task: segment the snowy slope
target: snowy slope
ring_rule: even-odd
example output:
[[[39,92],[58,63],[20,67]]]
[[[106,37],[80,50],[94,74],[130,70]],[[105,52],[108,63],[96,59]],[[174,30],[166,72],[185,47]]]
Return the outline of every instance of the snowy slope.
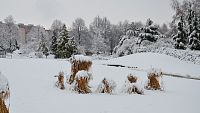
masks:
[[[92,68],[93,75],[93,79],[90,84],[94,91],[103,78],[105,77],[109,78],[113,80],[117,83],[117,87],[115,94],[111,95],[105,94],[77,94],[68,90],[60,90],[54,87],[56,78],[52,77],[57,74],[61,71],[65,71],[65,75],[70,73],[70,63],[65,60],[41,59],[0,59],[0,69],[3,74],[8,78],[10,84],[11,92],[11,103],[10,112],[13,113],[134,113],[132,112],[141,113],[199,113],[200,111],[199,107],[200,101],[199,102],[200,92],[199,88],[200,86],[200,81],[169,77],[163,77],[163,81],[165,89],[165,91],[152,91],[144,90],[144,95],[138,95],[134,94],[132,95],[124,94],[120,93],[120,89],[124,83],[126,77],[129,73],[133,73],[139,77],[139,84],[141,84],[141,88],[145,84],[146,80],[146,72],[135,71],[130,69],[117,67],[109,67],[101,64],[117,63],[118,64],[132,66],[136,66],[144,68],[149,68],[150,66],[161,67],[168,71],[177,72],[171,68],[171,64],[175,65],[177,69],[179,69],[178,73],[189,74],[187,73],[195,74],[199,72],[199,70],[195,70],[200,66],[185,63],[173,58],[162,55],[152,54],[147,53],[145,54],[137,54],[120,58],[114,59],[107,61],[94,61]],[[144,59],[151,59],[147,60]]]
[[[107,64],[115,64],[127,66],[136,67],[140,69],[149,70],[150,68],[154,68],[161,69],[161,71],[168,73],[171,73],[185,75],[187,76],[188,75],[195,77],[199,77],[200,79],[200,65],[197,65],[190,63],[185,62],[173,57],[161,54],[155,53],[137,53],[135,54],[126,56],[119,58],[113,59],[107,62],[104,63]]]

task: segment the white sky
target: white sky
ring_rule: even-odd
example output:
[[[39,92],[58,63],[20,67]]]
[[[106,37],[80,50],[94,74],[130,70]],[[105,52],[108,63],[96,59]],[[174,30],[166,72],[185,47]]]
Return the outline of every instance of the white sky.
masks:
[[[84,19],[87,25],[88,25],[93,21],[94,17],[98,16],[98,15],[102,17],[105,16],[113,23],[115,24],[119,22],[124,20],[135,21],[140,21],[145,22],[147,18],[151,18],[155,22],[159,24],[166,23],[170,22],[173,14],[174,14],[170,6],[171,0],[0,0],[0,21],[3,21],[8,15],[12,15],[17,23],[33,24],[38,25],[42,25],[48,29],[51,25],[54,19],[58,19],[70,26],[74,20],[78,17],[80,17]],[[178,0],[181,1],[183,0]]]

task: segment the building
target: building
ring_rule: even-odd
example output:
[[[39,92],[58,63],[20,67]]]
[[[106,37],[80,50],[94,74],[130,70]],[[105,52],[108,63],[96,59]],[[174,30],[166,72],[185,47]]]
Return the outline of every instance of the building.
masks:
[[[25,44],[26,42],[26,33],[24,28],[19,28],[19,34],[20,40],[19,40],[21,44]]]

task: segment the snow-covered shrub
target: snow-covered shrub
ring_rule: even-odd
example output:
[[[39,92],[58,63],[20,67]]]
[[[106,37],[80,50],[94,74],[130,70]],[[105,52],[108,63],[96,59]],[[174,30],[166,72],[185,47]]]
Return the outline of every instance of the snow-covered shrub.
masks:
[[[91,57],[92,60],[109,60],[113,58],[113,56],[101,55],[93,54]]]
[[[137,79],[139,79],[137,77],[132,75],[133,74],[131,74],[127,76],[127,80],[126,80],[124,85],[122,87],[121,92],[124,93],[133,94],[134,93],[139,94],[143,94],[143,90],[141,89],[137,83]]]
[[[117,46],[115,47],[114,51],[114,55],[117,56],[123,56],[135,53],[148,52],[152,52],[160,48],[164,47],[169,48],[173,48],[173,41],[171,39],[167,38],[158,38],[156,42],[151,42],[147,40],[145,40],[141,43],[140,47],[137,43],[138,37],[129,37],[125,35],[126,36],[123,36],[121,40]]]
[[[35,56],[38,58],[43,58],[43,53],[41,52],[35,52]]]
[[[186,50],[174,49],[168,48],[162,47],[164,48],[155,49],[157,50],[151,51],[151,52],[163,54],[171,56],[179,59],[185,61],[190,62],[196,64],[200,64],[200,51],[196,51],[194,50],[192,51],[188,49]]]
[[[105,93],[112,94],[116,87],[116,85],[115,81],[107,79],[108,78],[104,78],[98,86],[97,90],[95,91],[98,93]]]
[[[64,88],[65,90],[64,81],[64,72],[59,72],[59,75],[53,77],[57,77],[58,79],[56,83],[55,82],[55,86],[63,90]]]
[[[135,46],[138,46],[136,45],[137,41],[137,37],[131,37],[124,35],[126,36],[123,36],[119,43],[114,49],[114,51],[113,51],[116,56],[122,56],[132,54],[132,51]]]
[[[162,72],[157,69],[152,68],[149,72],[147,76],[148,78],[147,84],[146,84],[145,88],[149,90],[162,90],[162,88],[161,84],[162,86],[161,82]]]
[[[76,74],[74,87],[74,91],[78,92],[79,93],[86,94],[87,93],[91,93],[91,89],[90,91],[88,84],[91,78],[91,74],[84,70],[80,70],[82,71],[78,71]]]
[[[168,55],[173,57],[178,58],[181,60],[182,60],[194,63],[195,64],[200,64],[200,51],[196,51],[194,50],[192,51],[189,49],[186,50],[174,49],[174,43],[172,39],[168,38],[159,38],[155,43],[148,41],[143,41],[143,43],[141,43],[140,47],[136,44],[137,38],[138,37],[129,37],[125,35],[126,36],[123,36],[119,44],[115,47],[114,52],[114,56],[120,57],[118,56],[123,56],[136,53],[146,52],[150,52],[163,54]]]
[[[140,29],[139,31],[139,35],[133,35],[133,32],[129,31],[127,31],[126,35],[123,36],[118,44],[114,49],[113,54],[116,56],[122,56],[131,54],[141,52],[148,52],[153,51],[159,48],[163,47],[167,47],[172,48],[174,47],[173,40],[169,38],[167,38],[159,32],[159,27],[151,23],[154,23],[149,19],[148,18],[147,25]]]
[[[89,57],[81,55],[75,55],[74,57],[73,55],[70,59],[71,67],[71,75],[68,82],[69,84],[73,83],[74,80],[77,72],[81,70],[89,71],[92,65],[92,61]]]
[[[9,98],[10,94],[8,81],[4,75],[0,72],[0,113],[9,113],[9,109],[6,107],[5,100]]]

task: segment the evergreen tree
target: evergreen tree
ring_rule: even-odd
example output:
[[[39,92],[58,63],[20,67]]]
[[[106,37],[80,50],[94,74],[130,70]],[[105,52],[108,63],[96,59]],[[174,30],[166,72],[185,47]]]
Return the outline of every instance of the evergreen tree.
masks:
[[[183,20],[181,16],[180,22],[179,21],[178,26],[177,30],[178,28],[178,32],[173,38],[174,41],[175,39],[175,48],[178,49],[186,49],[185,44],[186,46],[187,40],[186,32],[184,31],[183,24]]]
[[[57,50],[57,34],[55,30],[54,29],[53,33],[51,45],[50,47],[51,53],[55,55]]]
[[[42,54],[46,56],[46,59],[49,54],[49,50],[46,44],[47,43],[41,43],[39,47],[38,51],[44,53]]]
[[[188,12],[187,18],[188,28],[187,27],[188,31],[187,34],[188,32],[188,37],[192,32],[193,26],[192,28],[193,24],[192,26],[192,21],[194,14],[194,13],[191,7],[192,7],[190,3],[189,8],[190,6],[189,10],[189,14]]]
[[[192,22],[193,26],[193,28],[191,33],[188,38],[189,38],[189,46],[191,50],[200,50],[200,31],[198,27],[198,20],[196,16],[195,16],[193,20],[193,24]]]
[[[75,54],[75,52],[76,54],[78,50],[77,49],[77,45],[76,45],[74,37],[70,38],[69,38],[67,45],[67,48],[70,56],[69,57],[71,57],[71,55]]]
[[[49,54],[48,51],[49,53],[49,50],[47,46],[47,41],[43,34],[42,32],[41,35],[38,51],[40,52],[44,55],[46,56],[46,59]]]
[[[140,45],[142,42],[142,41],[147,40],[151,42],[156,42],[159,36],[160,37],[161,37],[161,33],[158,31],[158,27],[154,25],[153,26],[153,21],[149,19],[148,19],[146,23],[146,26],[142,28],[141,29],[141,34],[140,32],[139,37],[137,43],[138,44]]]
[[[175,43],[175,48],[180,49],[186,49],[186,47],[188,47],[192,50],[200,50],[200,41],[199,37],[200,33],[200,19],[199,21],[200,13],[200,4],[199,0],[194,0],[190,1],[188,0],[181,3],[180,4],[177,0],[173,0],[172,5],[172,7],[176,12],[177,13],[173,16],[173,20],[172,24],[175,24],[177,20],[181,19],[180,20],[179,24],[178,22],[178,28],[177,26],[178,33],[174,33],[177,34],[173,37],[176,42]]]
[[[55,58],[67,58],[71,57],[71,55],[75,53],[77,49],[73,38],[71,38],[68,36],[68,32],[65,25],[63,25],[63,27],[61,31],[57,40],[57,48],[55,56]]]

